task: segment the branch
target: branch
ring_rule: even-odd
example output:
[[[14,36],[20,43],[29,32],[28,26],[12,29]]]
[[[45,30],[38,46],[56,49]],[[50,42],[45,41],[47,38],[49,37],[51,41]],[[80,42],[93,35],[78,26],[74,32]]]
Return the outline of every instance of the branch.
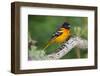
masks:
[[[77,48],[86,49],[88,47],[88,43],[87,40],[85,40],[79,37],[71,37],[70,39],[61,45],[61,47],[56,50],[57,51],[53,53],[46,56],[45,58],[48,59],[59,59],[65,55],[70,51],[71,51],[72,48],[77,47]]]
[[[38,50],[38,52],[36,46],[34,46],[34,45],[36,41],[32,40],[30,36],[29,39],[29,44],[27,45],[29,45],[31,41],[32,44],[30,46],[31,50],[30,48],[29,55],[29,60],[53,60],[62,58],[62,57],[72,50],[72,48],[77,47],[77,48],[86,49],[88,48],[88,41],[79,37],[72,37],[67,41],[64,43],[56,50],[52,53],[48,55],[47,56],[44,50]]]

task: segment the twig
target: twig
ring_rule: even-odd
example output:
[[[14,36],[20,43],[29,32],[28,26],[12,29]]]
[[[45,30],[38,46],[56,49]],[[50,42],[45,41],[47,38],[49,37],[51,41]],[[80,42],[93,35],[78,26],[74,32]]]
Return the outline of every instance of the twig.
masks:
[[[76,47],[76,51],[75,49],[77,57],[78,58],[80,58],[80,49]]]

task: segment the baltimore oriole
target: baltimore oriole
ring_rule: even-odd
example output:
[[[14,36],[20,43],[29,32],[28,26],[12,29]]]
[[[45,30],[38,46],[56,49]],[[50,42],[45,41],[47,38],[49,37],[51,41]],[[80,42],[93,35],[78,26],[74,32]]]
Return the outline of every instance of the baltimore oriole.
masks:
[[[70,32],[70,24],[66,22],[65,22],[59,27],[61,28],[58,28],[51,38],[48,42],[46,46],[45,45],[44,50],[51,44],[54,43],[62,43],[67,40],[68,40],[71,35]]]

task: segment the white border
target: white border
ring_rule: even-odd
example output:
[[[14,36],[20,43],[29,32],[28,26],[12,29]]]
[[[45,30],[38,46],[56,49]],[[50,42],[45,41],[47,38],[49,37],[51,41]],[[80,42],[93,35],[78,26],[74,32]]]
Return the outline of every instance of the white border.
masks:
[[[21,46],[20,51],[20,68],[21,70],[30,69],[36,69],[51,68],[67,67],[83,66],[94,65],[94,11],[78,10],[74,9],[76,10],[72,9],[62,9],[48,8],[32,7],[21,7],[20,10],[20,18],[21,16],[20,25],[21,23],[20,28],[20,45],[21,43],[20,48]],[[28,61],[28,14],[37,15],[50,15],[54,16],[52,15],[56,16],[54,15],[59,16],[73,16],[88,17],[88,58],[86,59],[74,59],[58,60],[53,60],[37,61]]]

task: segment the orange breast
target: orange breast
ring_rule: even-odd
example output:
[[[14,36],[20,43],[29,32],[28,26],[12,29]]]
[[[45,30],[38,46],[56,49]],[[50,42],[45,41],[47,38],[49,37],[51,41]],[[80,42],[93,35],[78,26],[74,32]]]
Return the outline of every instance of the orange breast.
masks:
[[[63,29],[63,34],[62,34],[59,36],[54,40],[56,43],[61,43],[65,41],[69,38],[70,34],[70,30],[65,29],[64,31]]]

